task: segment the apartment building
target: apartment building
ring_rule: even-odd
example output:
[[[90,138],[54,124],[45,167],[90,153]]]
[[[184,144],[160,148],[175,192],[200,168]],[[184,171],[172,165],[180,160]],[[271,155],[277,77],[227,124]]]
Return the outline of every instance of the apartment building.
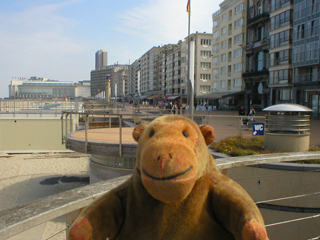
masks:
[[[128,71],[129,65],[113,64],[115,65],[112,65],[104,66],[97,70],[92,70],[91,73],[91,96],[94,97],[99,94],[104,93],[102,95],[106,96],[107,86],[108,79],[112,80],[111,81],[111,96],[115,97],[115,91],[114,87],[117,82],[119,78],[118,74],[122,74],[122,71]]]
[[[143,55],[142,55],[140,59],[141,63],[140,65],[141,75],[140,85],[141,87],[141,95],[146,96],[155,94],[160,93],[160,85],[161,85],[159,77],[159,56],[161,48],[159,45],[158,47],[154,47],[152,48]]]
[[[245,0],[225,0],[219,5],[220,9],[212,15],[213,25],[213,36],[212,51],[213,55],[212,62],[212,72],[213,76],[212,83],[213,93],[211,97],[217,100],[213,105],[220,105],[219,108],[234,108],[243,104],[244,91],[244,85],[242,77],[243,70],[245,69],[245,58],[244,49],[246,41],[246,8],[247,4]]]
[[[320,113],[320,63],[319,40],[320,8],[320,0],[299,0],[294,2],[293,35],[293,55],[292,60],[294,79],[293,83],[294,87],[292,95],[296,103],[308,106],[309,108],[313,109],[313,114],[319,117]]]
[[[171,44],[163,47],[161,59],[162,83],[162,92],[163,96],[165,96],[167,100],[173,100],[179,98],[181,93],[181,89],[180,85],[181,81],[181,41],[177,44]]]
[[[293,24],[293,6],[292,1],[288,0],[271,0],[270,23],[270,44],[269,57],[270,61],[269,66],[269,89],[270,101],[269,105],[272,105],[280,103],[292,103],[293,99],[293,85],[292,62],[292,54]]]
[[[262,109],[269,105],[270,100],[269,95],[269,89],[268,85],[269,81],[269,54],[270,42],[269,38],[270,30],[270,16],[271,0],[249,0],[247,9],[248,13],[247,18],[247,43],[245,48],[246,56],[246,66],[245,71],[242,76],[243,76],[245,84],[245,107],[247,108],[252,105],[259,109]]]
[[[138,95],[138,73],[140,66],[140,60],[138,59],[135,61],[129,66],[128,71],[128,94],[126,95],[135,96],[133,95]]]
[[[196,32],[190,36],[191,40],[194,41],[194,91],[195,101],[197,105],[202,103],[206,100],[202,97],[208,94],[212,93],[212,37],[212,33],[200,33]]]

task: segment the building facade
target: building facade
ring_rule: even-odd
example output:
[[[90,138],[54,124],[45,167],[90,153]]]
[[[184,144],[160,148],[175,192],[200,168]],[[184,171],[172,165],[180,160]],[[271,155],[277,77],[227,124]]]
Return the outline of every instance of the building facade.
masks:
[[[269,66],[269,96],[270,94],[269,105],[272,105],[282,103],[293,103],[293,81],[292,62],[293,24],[293,3],[289,0],[271,0],[270,23],[270,44],[269,57],[270,61]]]
[[[269,78],[269,54],[270,42],[269,38],[270,30],[270,20],[271,0],[249,0],[247,9],[248,13],[247,18],[247,43],[245,48],[246,54],[246,67],[243,76],[245,83],[245,107],[249,108],[250,105],[254,105],[258,109],[262,109],[268,106],[270,101],[269,86],[268,88]]]
[[[219,103],[215,103],[221,108],[234,108],[244,104],[243,93],[244,87],[244,83],[242,78],[242,74],[245,68],[245,59],[244,48],[246,44],[246,34],[247,4],[245,0],[231,0],[227,1],[223,1],[220,5],[220,9],[212,15],[213,23],[213,44],[212,48],[213,56],[213,78],[212,83],[213,93],[212,95],[214,99],[220,99]]]
[[[89,91],[90,93],[90,81],[81,81],[77,83],[70,81],[62,81],[52,80],[45,78],[32,77],[27,80],[16,82],[18,81],[11,81],[11,84],[9,85],[9,89],[14,89],[15,92],[10,92],[10,96],[15,96],[12,98],[27,99],[54,99],[65,98],[82,97],[86,97],[90,96]]]
[[[293,25],[293,54],[292,61],[294,78],[293,79],[293,83],[294,87],[292,95],[296,103],[305,105],[312,109],[314,114],[319,117],[320,109],[320,59],[319,42],[320,6],[320,0],[294,0]]]
[[[128,71],[128,69],[129,65],[125,65],[115,64],[113,65],[105,66],[97,70],[92,70],[91,73],[91,96],[94,97],[98,95],[101,96],[106,96],[106,92],[108,80],[110,79],[111,81],[111,96],[115,96],[114,87],[116,83],[117,85],[117,80],[120,78],[116,75],[118,74],[122,74],[121,70],[122,71]],[[120,71],[120,73],[117,72]]]

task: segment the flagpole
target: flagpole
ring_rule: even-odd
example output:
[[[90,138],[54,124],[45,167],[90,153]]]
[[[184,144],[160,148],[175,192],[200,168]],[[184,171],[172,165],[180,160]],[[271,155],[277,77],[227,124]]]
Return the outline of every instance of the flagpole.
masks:
[[[190,62],[191,58],[190,59],[191,53],[190,49],[191,47],[190,29],[191,10],[191,0],[188,0],[188,37],[188,76],[189,90],[190,90],[188,94],[189,96],[189,106],[190,112],[189,110],[192,119],[193,119],[194,109],[194,92],[193,85],[191,82],[190,70],[191,64]]]

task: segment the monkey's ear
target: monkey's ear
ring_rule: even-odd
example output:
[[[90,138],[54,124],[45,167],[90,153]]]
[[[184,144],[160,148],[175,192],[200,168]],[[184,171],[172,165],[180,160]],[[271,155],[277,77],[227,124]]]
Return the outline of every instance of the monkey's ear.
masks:
[[[215,132],[213,128],[209,125],[200,125],[199,128],[200,126],[200,131],[201,131],[207,145],[211,144],[213,141],[215,137]]]
[[[138,142],[141,135],[144,130],[147,126],[148,125],[143,124],[141,125],[139,125],[134,128],[132,135],[135,141]]]

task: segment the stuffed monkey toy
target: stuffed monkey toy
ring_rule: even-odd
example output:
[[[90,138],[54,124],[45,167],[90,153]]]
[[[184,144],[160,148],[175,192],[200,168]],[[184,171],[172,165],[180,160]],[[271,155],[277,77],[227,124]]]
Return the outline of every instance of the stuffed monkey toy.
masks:
[[[136,126],[133,132],[133,138],[138,142],[136,158],[136,165],[133,175],[123,184],[108,192],[85,208],[70,229],[69,236],[71,240],[168,240],[268,240],[268,238],[263,219],[255,203],[243,188],[232,180],[220,173],[207,146],[213,141],[215,134],[213,128],[208,125],[199,126],[189,118],[177,115],[166,115],[155,119],[150,124]]]

